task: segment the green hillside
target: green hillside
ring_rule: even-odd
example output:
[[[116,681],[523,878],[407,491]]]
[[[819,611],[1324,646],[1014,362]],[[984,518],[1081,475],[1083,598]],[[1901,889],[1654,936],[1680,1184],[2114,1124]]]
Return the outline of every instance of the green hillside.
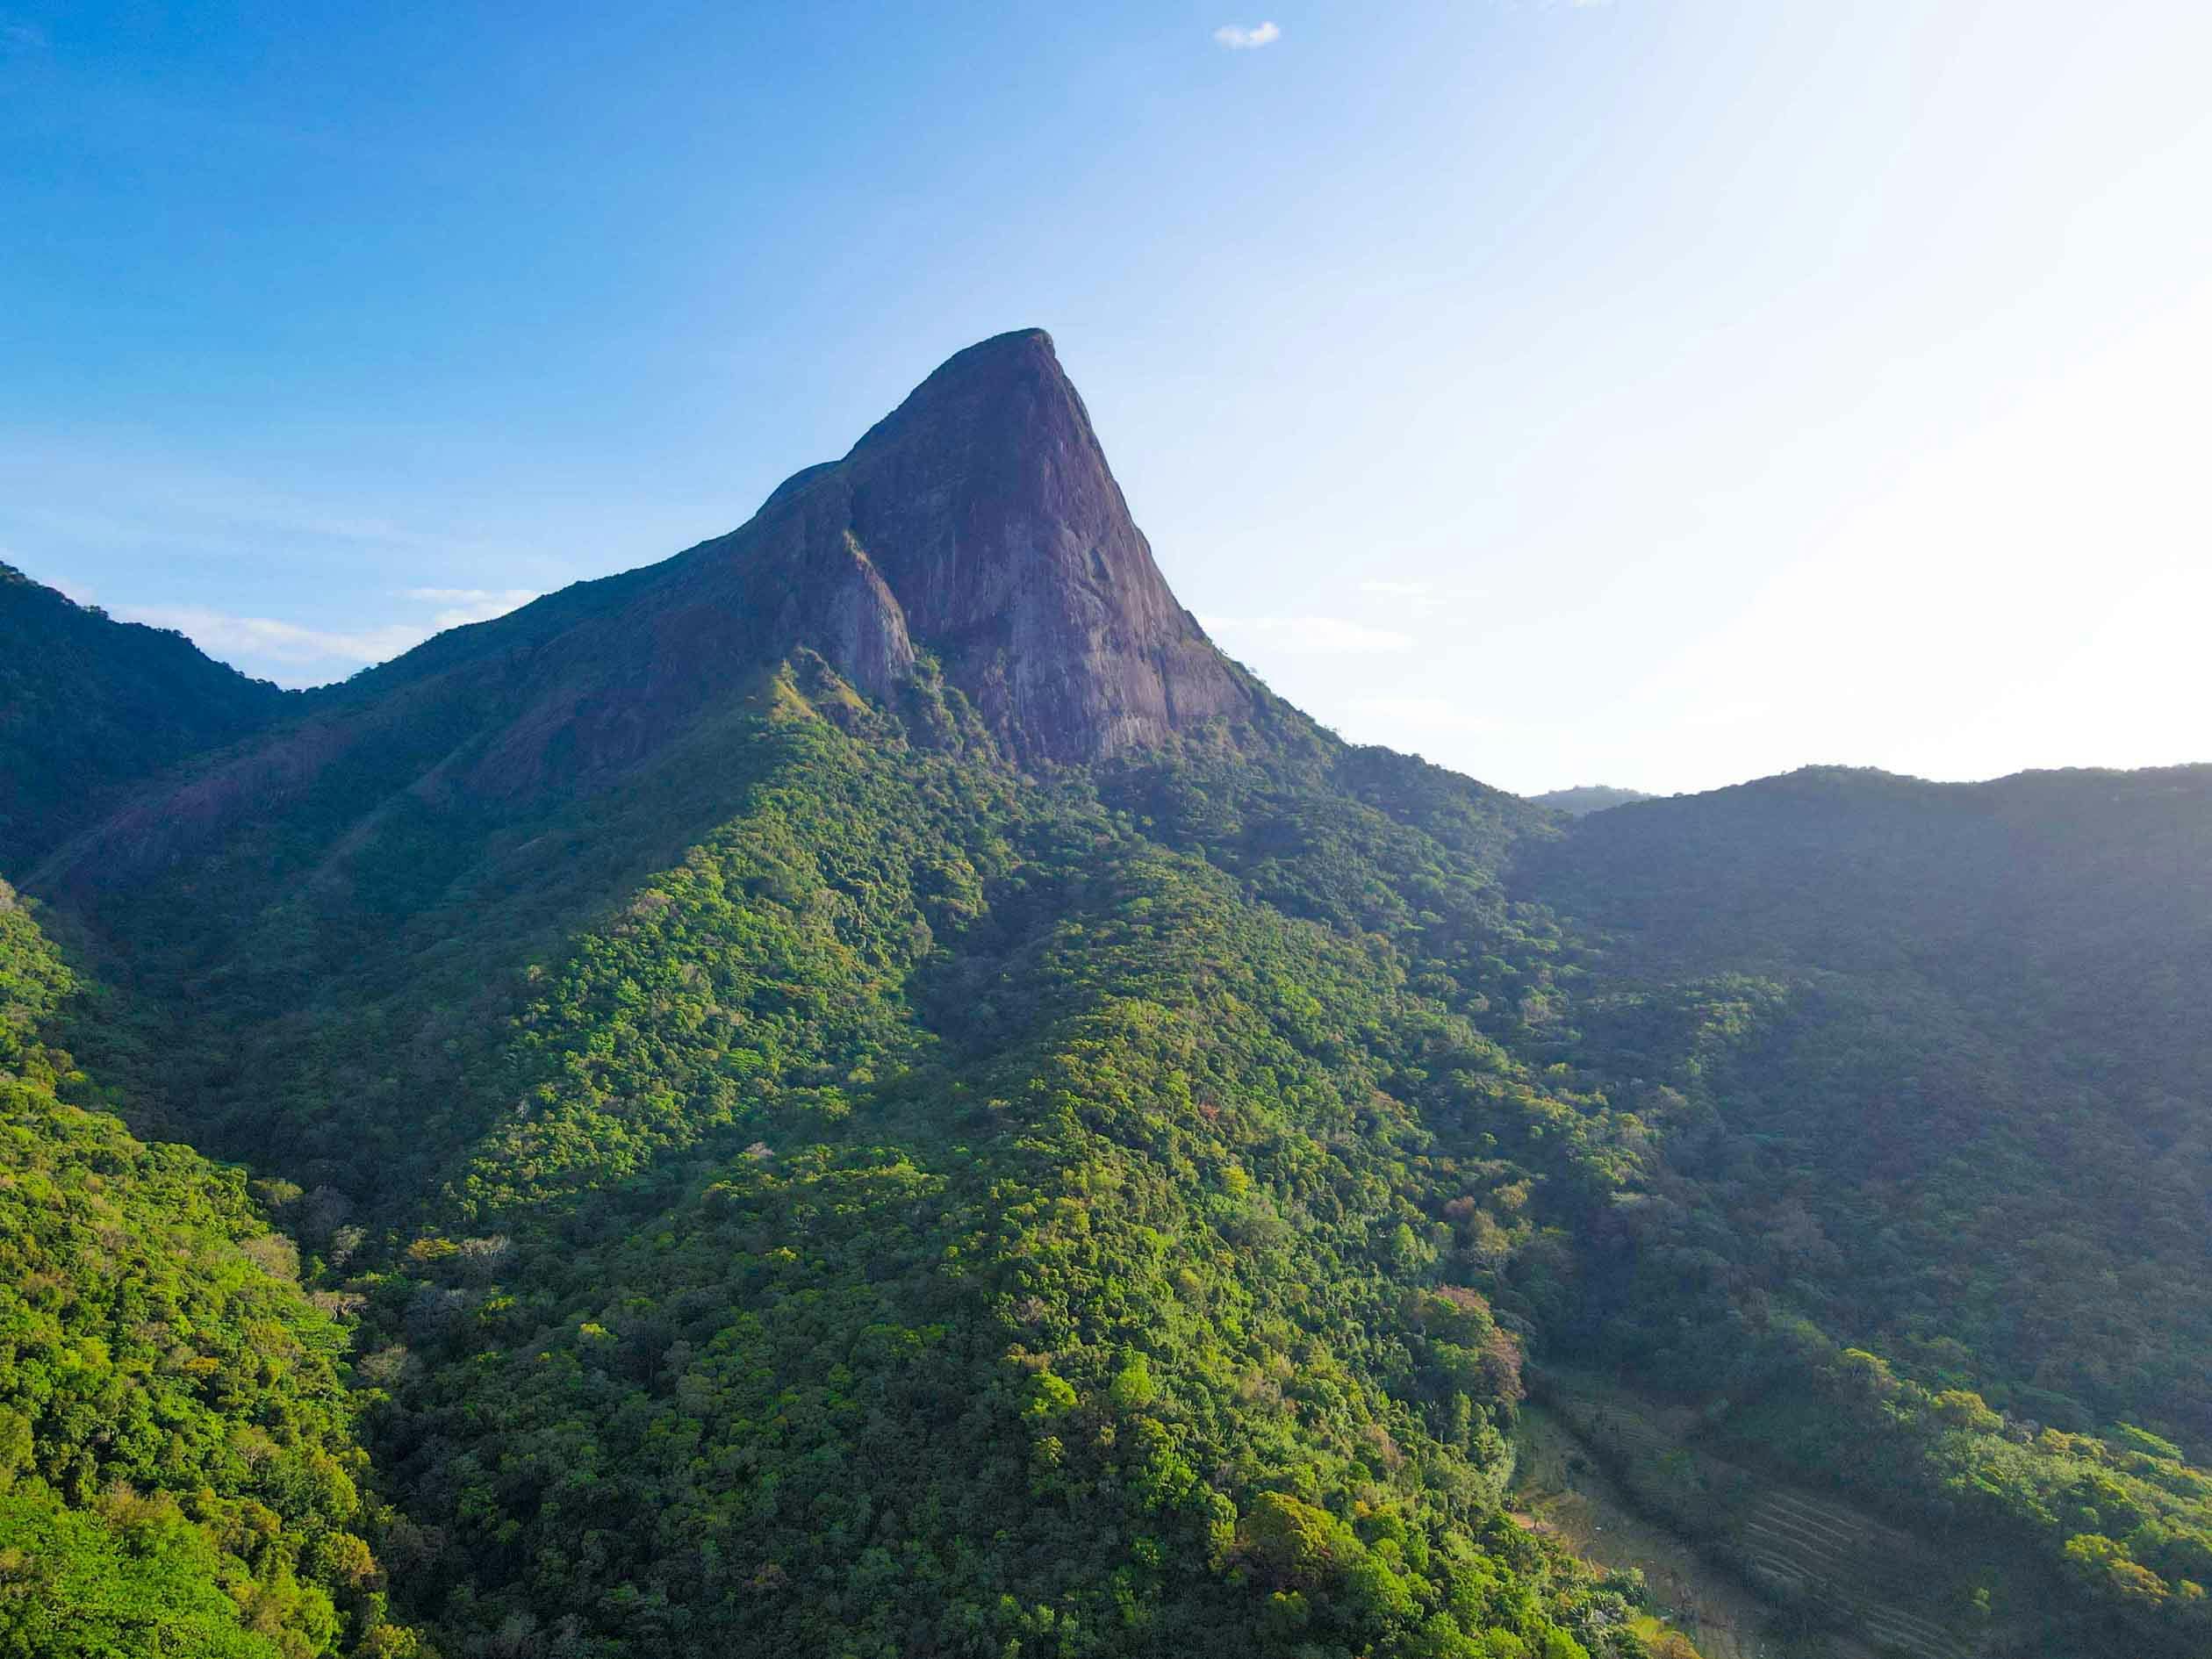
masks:
[[[9,1146],[0,1462],[14,1472],[0,1572],[0,1652],[388,1654],[516,1659],[743,1654],[1630,1659],[1671,1651],[1644,1585],[1587,1567],[1506,1513],[1519,1401],[1534,1387],[1642,1512],[1770,1600],[1788,1652],[2194,1656],[2212,1648],[2208,1047],[2197,992],[2212,959],[2212,771],[2043,775],[1965,788],[1830,770],[1567,818],[1413,758],[1343,744],[1224,659],[1170,599],[1044,336],[1026,330],[963,353],[842,462],[801,473],[730,537],[444,638],[300,707],[297,718],[144,780],[40,866],[41,923],[4,907]],[[147,770],[90,726],[78,737],[104,777]],[[28,754],[18,787],[58,799],[60,762]]]
[[[1578,1072],[1629,1079],[1639,1113],[1665,1128],[1670,1189],[1623,1218],[1576,1322],[1577,1347],[1734,1416],[1730,1434],[1930,1526],[1976,1525],[2064,1564],[2138,1622],[2110,1650],[2196,1650],[2212,1547],[2206,1476],[2180,1460],[2212,1446],[2207,1239],[2212,1052],[2189,990],[2212,959],[2212,767],[2158,772],[2031,774],[1983,786],[1938,786],[1876,773],[1820,770],[1606,814],[1526,858],[1515,882],[1596,943],[1572,1063]]]
[[[402,819],[349,848],[346,878],[284,881],[226,943],[197,944],[190,1019],[113,1040],[118,1066],[150,1054],[174,1124],[241,1156],[257,1137],[322,1203],[302,1242],[327,1262],[345,1208],[367,1229],[327,1270],[366,1304],[363,1368],[378,1382],[372,1444],[424,1547],[403,1593],[449,1635],[561,1628],[627,1650],[993,1651],[1046,1631],[1069,1651],[1172,1651],[1199,1638],[1396,1652],[1441,1615],[1464,1634],[1565,1632],[1599,1652],[1619,1603],[1498,1522],[1502,1448],[1526,1350],[1634,1362],[1650,1388],[1734,1401],[1730,1433],[1922,1526],[1978,1512],[2001,1585],[2007,1551],[2074,1565],[2077,1601],[2036,1602],[2035,1631],[2185,1651],[2208,1515],[2196,1474],[2151,1438],[2172,1414],[2028,1397],[1966,1315],[2016,1289],[1945,1232],[1828,1240],[1852,1216],[1843,1163],[1812,1170],[1754,1085],[1805,1032],[1865,1033],[1790,977],[1627,980],[1635,951],[1605,952],[1500,885],[1516,848],[1558,884],[1578,851],[1512,801],[1410,760],[1342,747],[1301,722],[1026,781],[941,686],[901,719],[871,711],[818,662],[782,673],[623,794],[497,834],[426,908]],[[1373,1605],[1363,1579],[1261,1563],[1277,1497],[1349,1524],[1340,1552],[1407,1582]],[[1867,1316],[1904,1287],[1981,1272],[1911,1325]],[[1828,1095],[1792,1083],[1806,1125],[1864,1114],[1850,1074]],[[1454,1588],[1458,1571],[1539,1590],[1532,1620]],[[641,875],[614,850],[689,839],[689,851]],[[2010,1189],[2058,1203],[2059,1183],[2014,1160]]]
[[[819,664],[782,675],[601,813],[635,835],[729,810],[665,871],[636,882],[600,865],[499,850],[454,881],[478,933],[441,948],[342,924],[391,904],[375,840],[354,849],[348,885],[276,894],[235,937],[235,972],[200,964],[190,1018],[111,1044],[208,1142],[244,1153],[255,1134],[370,1224],[347,1248],[348,1292],[368,1298],[363,1369],[379,1382],[374,1445],[432,1555],[413,1563],[413,1605],[450,1633],[557,1627],[635,1651],[998,1651],[1020,1640],[1074,1652],[1310,1640],[1338,1651],[1500,1637],[1487,1651],[1575,1652],[1626,1618],[1621,1600],[1498,1516],[1521,1348],[1490,1304],[1501,1241],[1531,1243],[1526,1172],[1503,1154],[1569,1124],[1567,1179],[1605,1181],[1605,1126],[1537,1088],[1462,1010],[1454,975],[1544,978],[1483,863],[1518,803],[1405,762],[1346,750],[1292,722],[1275,766],[1234,758],[1115,768],[1108,793],[1167,810],[1200,781],[1227,818],[1149,838],[1082,779],[1026,784],[945,693],[907,724],[870,712]],[[1377,793],[1400,773],[1399,820],[1347,795],[1292,832],[1289,815],[1324,776]],[[1196,854],[1206,831],[1231,830],[1292,915]],[[1497,1103],[1490,1128],[1426,1129],[1424,1109],[1465,1117],[1469,1088]],[[334,929],[352,997],[302,979]],[[268,976],[252,960],[281,923],[295,954]],[[526,841],[568,847],[577,820]]]

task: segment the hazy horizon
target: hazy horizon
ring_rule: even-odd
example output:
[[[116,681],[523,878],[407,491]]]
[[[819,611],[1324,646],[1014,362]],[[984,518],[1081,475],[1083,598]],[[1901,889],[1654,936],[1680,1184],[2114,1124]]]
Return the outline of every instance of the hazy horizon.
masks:
[[[2212,111],[2194,85],[2212,18],[2188,6],[1971,6],[1876,17],[1616,3],[1216,15],[1153,7],[1098,20],[993,9],[786,16],[549,7],[523,32],[487,8],[342,21],[246,9],[188,23],[120,8],[0,5],[0,167],[18,233],[0,272],[0,557],[119,617],[181,628],[217,657],[289,685],[320,683],[571,582],[651,563],[742,523],[782,477],[843,451],[952,350],[1016,326],[1050,329],[1168,581],[1226,650],[1331,727],[1526,794],[1596,783],[1669,794],[1828,763],[1948,780],[2202,760],[2199,619],[2212,604],[2212,518],[2194,480],[2211,425],[2194,389],[2212,362],[2212,222],[2186,206],[2212,172]]]

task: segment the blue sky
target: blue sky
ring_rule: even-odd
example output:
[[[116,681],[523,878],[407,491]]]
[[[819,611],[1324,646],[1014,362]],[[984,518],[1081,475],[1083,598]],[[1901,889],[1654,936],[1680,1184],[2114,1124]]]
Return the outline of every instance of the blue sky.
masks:
[[[1959,779],[2036,766],[2208,760],[2203,632],[2212,608],[2212,10],[2194,4],[1834,5],[1706,0],[1312,8],[629,5],[48,5],[0,0],[0,557],[119,614],[178,626],[248,671],[311,684],[541,590],[655,559],[741,522],[782,476],[842,450],[951,350],[1009,327],[1050,327],[1171,583],[1228,649],[1348,736],[1410,749],[1518,790],[1601,780],[1673,791],[1831,760]]]

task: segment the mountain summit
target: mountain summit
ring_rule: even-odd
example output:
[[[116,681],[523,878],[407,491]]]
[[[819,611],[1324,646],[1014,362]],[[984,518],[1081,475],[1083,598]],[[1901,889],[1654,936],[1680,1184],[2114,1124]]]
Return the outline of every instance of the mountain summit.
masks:
[[[1110,470],[1084,406],[1042,330],[1002,335],[956,355],[871,433],[831,477],[802,485],[804,497],[849,499],[854,535],[876,559],[914,634],[942,652],[950,677],[975,700],[990,724],[1022,748],[1056,760],[1088,760],[1216,718],[1249,713],[1253,688],[1218,653],[1168,589]]]
[[[1252,706],[1252,687],[1215,650],[1167,586],[1114,479],[1081,400],[1041,329],[997,335],[952,356],[838,463],[807,470],[779,487],[748,527],[686,557],[708,581],[732,575],[752,589],[772,570],[791,592],[815,594],[820,611],[788,619],[841,670],[877,694],[910,666],[915,648],[931,649],[999,736],[1029,758],[1083,763]]]
[[[495,755],[495,774],[533,774],[549,745],[592,767],[628,765],[734,683],[802,648],[818,652],[860,691],[884,700],[913,674],[918,653],[932,653],[1000,741],[1024,760],[1081,764],[1253,707],[1253,689],[1173,598],[1130,514],[1080,399],[1041,329],[998,335],[955,355],[839,461],[808,468],[785,481],[743,527],[657,566],[564,593],[463,635],[478,655],[561,626],[583,601],[585,619],[547,641],[546,661],[534,674],[549,691]],[[396,679],[444,656],[435,641],[387,670]],[[573,682],[574,663],[592,664],[590,686]]]

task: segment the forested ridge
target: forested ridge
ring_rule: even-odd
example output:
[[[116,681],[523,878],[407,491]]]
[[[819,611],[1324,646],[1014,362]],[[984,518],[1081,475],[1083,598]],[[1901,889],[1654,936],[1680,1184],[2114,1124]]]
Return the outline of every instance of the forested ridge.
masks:
[[[45,854],[119,802],[131,786],[183,760],[269,725],[296,698],[208,657],[180,634],[114,621],[97,607],[83,607],[0,561],[0,871],[19,879]]]
[[[947,659],[900,631],[937,522],[871,496],[851,518],[836,468],[800,475],[749,529],[653,571],[574,589],[303,703],[267,738],[169,757],[117,814],[37,867],[43,908],[0,901],[0,1084],[8,1113],[0,1361],[0,1652],[352,1654],[576,1659],[666,1654],[1642,1655],[1648,1597],[1508,1519],[1516,1412],[1550,1368],[1608,1376],[1683,1411],[1715,1465],[1829,1490],[1943,1550],[1914,1607],[1966,1651],[2195,1655],[2212,1648],[2207,1083],[2212,1066],[2194,994],[2212,960],[2212,773],[2054,774],[1965,789],[1832,770],[1566,818],[1412,758],[1344,743],[1225,664],[1199,682],[1233,712],[1185,720],[1146,700],[1204,644],[1160,623],[1137,669],[1078,628],[1079,693],[974,640]],[[978,470],[963,535],[1034,478],[909,418],[855,451],[874,491],[918,455]],[[1152,591],[1101,458],[1061,459],[1124,565],[1055,564],[1076,618]],[[1002,358],[1022,399],[1074,398],[1027,334],[916,406],[980,425]],[[1726,1559],[1740,1492],[1700,1484],[1689,1462],[1641,1489],[1653,1511]],[[845,562],[818,625],[779,600],[794,546]],[[697,668],[698,641],[751,642],[780,614],[808,637]],[[1850,1615],[1813,1592],[1789,1611],[1805,1655]],[[1088,443],[1079,405],[1049,425]]]

